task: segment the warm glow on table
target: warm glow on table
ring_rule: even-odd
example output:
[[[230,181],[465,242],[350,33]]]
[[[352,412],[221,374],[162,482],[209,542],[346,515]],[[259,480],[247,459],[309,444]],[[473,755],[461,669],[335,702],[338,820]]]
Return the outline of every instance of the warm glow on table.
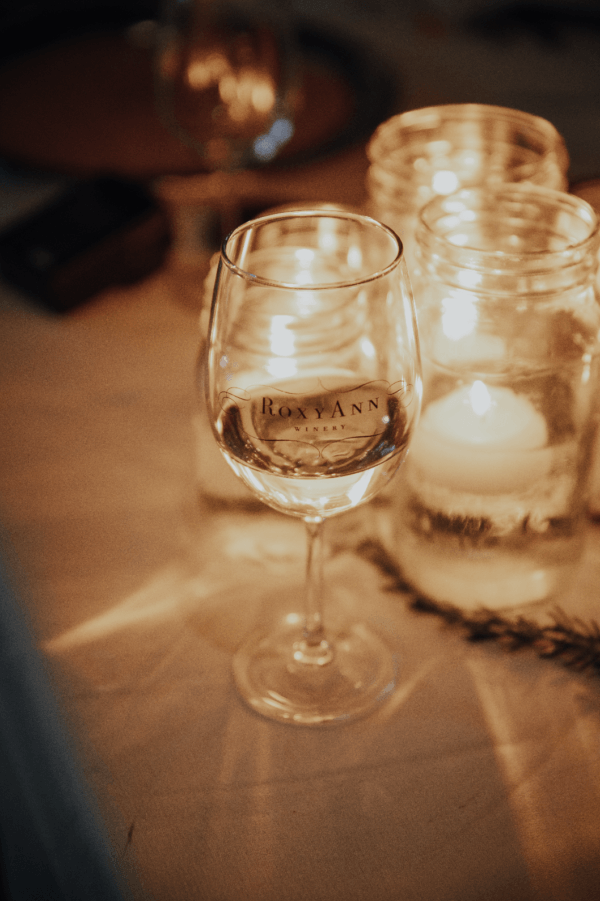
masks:
[[[327,563],[330,610],[354,597],[365,615],[398,647],[399,685],[380,715],[330,731],[290,730],[251,714],[238,699],[231,680],[231,656],[250,628],[281,607],[290,616],[305,573],[302,525],[271,513],[247,513],[198,501],[192,416],[196,410],[193,377],[198,341],[198,312],[186,305],[168,273],[160,273],[136,287],[113,291],[61,321],[5,299],[0,305],[0,473],[1,519],[31,589],[26,595],[33,628],[54,671],[60,674],[61,697],[84,753],[84,769],[107,815],[118,867],[135,871],[141,884],[133,901],[190,901],[202,898],[229,901],[349,901],[488,901],[572,901],[575,883],[580,898],[592,898],[600,881],[598,682],[527,653],[506,654],[497,646],[467,643],[459,631],[408,610],[404,594],[389,590],[389,578],[345,548],[375,534],[377,508],[366,505],[363,520],[342,517],[329,523],[332,553]],[[568,613],[598,618],[600,539],[594,527],[582,572],[565,604]]]

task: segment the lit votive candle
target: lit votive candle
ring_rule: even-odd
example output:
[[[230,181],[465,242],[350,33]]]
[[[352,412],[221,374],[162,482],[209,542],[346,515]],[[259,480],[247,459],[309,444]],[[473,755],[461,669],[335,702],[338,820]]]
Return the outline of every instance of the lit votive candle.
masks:
[[[544,417],[525,396],[505,387],[488,386],[479,379],[429,404],[423,413],[410,450],[411,463],[418,471],[418,478],[443,485],[447,489],[476,494],[496,494],[522,491],[534,482],[548,475],[551,465],[551,450],[546,448],[547,429]]]

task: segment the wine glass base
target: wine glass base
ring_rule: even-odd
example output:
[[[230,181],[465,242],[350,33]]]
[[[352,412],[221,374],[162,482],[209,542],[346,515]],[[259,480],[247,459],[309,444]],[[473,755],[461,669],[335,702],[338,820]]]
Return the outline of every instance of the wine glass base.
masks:
[[[397,658],[383,640],[363,623],[357,623],[333,637],[334,658],[324,665],[299,663],[294,660],[294,647],[303,637],[297,625],[279,629],[273,633],[256,633],[247,640],[234,656],[233,667],[237,688],[244,699],[254,710],[271,719],[299,725],[322,725],[346,722],[368,714],[390,695],[397,681]]]

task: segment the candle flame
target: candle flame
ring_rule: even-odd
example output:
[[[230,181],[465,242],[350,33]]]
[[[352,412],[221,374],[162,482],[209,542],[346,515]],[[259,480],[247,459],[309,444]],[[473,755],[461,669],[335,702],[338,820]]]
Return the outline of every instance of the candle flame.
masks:
[[[469,392],[469,400],[473,410],[477,416],[484,416],[491,408],[492,404],[492,399],[486,385],[480,380],[476,380],[473,384]]]

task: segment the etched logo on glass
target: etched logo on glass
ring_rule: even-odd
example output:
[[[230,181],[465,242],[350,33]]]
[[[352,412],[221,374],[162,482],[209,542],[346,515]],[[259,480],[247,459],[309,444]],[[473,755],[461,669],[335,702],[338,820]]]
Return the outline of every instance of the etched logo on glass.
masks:
[[[393,383],[377,380],[357,385],[348,379],[331,386],[319,378],[308,385],[305,379],[277,385],[255,385],[248,389],[233,387],[221,393],[219,400],[222,411],[218,426],[229,451],[246,464],[264,468],[267,462],[270,469],[297,476],[326,475],[335,468],[337,474],[362,470],[405,448],[407,424],[406,409],[413,399],[414,389],[403,380]]]

